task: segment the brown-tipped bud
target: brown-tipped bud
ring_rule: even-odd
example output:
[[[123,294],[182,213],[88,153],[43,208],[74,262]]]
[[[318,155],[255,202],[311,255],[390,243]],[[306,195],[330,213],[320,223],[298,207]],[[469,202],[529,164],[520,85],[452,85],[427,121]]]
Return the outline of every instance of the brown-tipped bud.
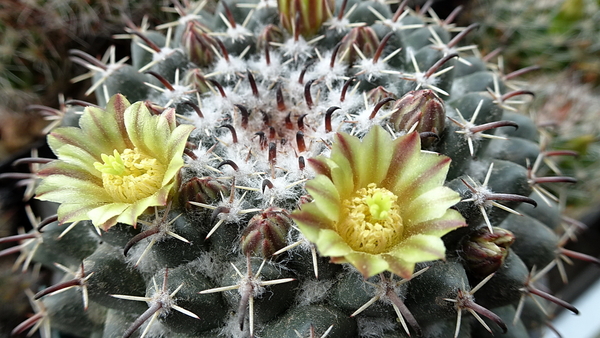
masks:
[[[368,91],[367,96],[368,102],[373,105],[375,105],[382,101],[382,100],[390,98],[396,100],[397,96],[393,93],[389,91],[387,91],[384,87],[380,86],[377,87]],[[390,102],[385,104],[384,107],[389,107],[393,102],[394,101],[390,101]]]
[[[312,37],[320,30],[323,24],[331,17],[335,2],[334,0],[278,0],[278,8],[280,16],[280,21],[283,27],[289,32],[293,34],[299,34],[305,37]]]
[[[211,89],[208,84],[208,80],[204,76],[203,72],[198,68],[190,68],[185,74],[184,81],[184,85],[189,86],[194,89],[199,93],[203,93],[207,92]]]
[[[209,204],[221,199],[221,195],[226,196],[229,194],[229,188],[224,184],[212,177],[194,177],[181,185],[179,196],[180,203],[187,208],[191,205],[187,202],[195,202]]]
[[[209,29],[197,21],[192,20],[187,22],[181,37],[181,43],[186,53],[192,62],[201,67],[209,65],[213,62],[214,56],[214,52],[211,46],[218,46],[212,37],[208,35]]]
[[[284,43],[284,37],[281,28],[273,24],[269,24],[264,28],[258,36],[256,41],[257,45],[257,50],[264,51],[266,45],[271,42],[280,43]]]
[[[353,64],[359,57],[354,45],[358,48],[365,57],[372,58],[375,54],[380,42],[374,30],[368,26],[358,27],[354,28],[344,36],[341,42],[340,50],[338,54],[341,58],[341,61],[348,64]]]
[[[461,256],[466,262],[468,268],[472,275],[479,278],[483,278],[496,271],[501,267],[508,253],[508,249],[515,239],[514,234],[508,230],[502,228],[494,227],[491,234],[487,228],[483,228],[475,232],[463,243]]]
[[[408,132],[416,123],[417,125],[415,130],[420,133],[432,132],[438,135],[445,129],[445,108],[444,103],[432,90],[426,89],[421,90],[410,91],[398,100],[396,102],[393,108],[394,112],[390,118],[390,121],[394,129],[398,132]]]
[[[165,109],[165,108],[151,101],[147,100],[143,102],[145,103],[144,104],[149,111],[154,115],[158,115],[162,114]]]
[[[274,207],[269,207],[259,214],[252,217],[242,235],[241,244],[241,248],[244,255],[259,256],[265,258],[269,258],[277,251],[285,247],[287,234],[293,222],[288,213],[285,209]]]

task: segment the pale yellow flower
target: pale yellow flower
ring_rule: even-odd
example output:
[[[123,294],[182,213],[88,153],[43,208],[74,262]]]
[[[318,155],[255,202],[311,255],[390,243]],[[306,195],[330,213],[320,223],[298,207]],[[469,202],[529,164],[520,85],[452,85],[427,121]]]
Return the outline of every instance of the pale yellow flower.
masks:
[[[306,188],[314,200],[293,213],[292,217],[306,238],[315,244],[321,255],[331,257],[331,261],[337,263],[352,263],[366,278],[387,270],[405,278],[410,278],[414,270],[415,263],[445,258],[445,247],[441,237],[451,231],[466,224],[460,213],[449,208],[460,201],[460,195],[444,185],[451,158],[435,153],[421,151],[419,134],[415,132],[393,139],[382,127],[374,126],[361,142],[357,137],[342,133],[338,134],[333,144],[330,158],[321,156],[309,161],[318,174],[315,178],[306,183]]]
[[[88,106],[79,120],[80,127],[65,127],[55,129],[48,137],[48,143],[58,159],[45,166],[39,173],[43,179],[36,191],[38,199],[61,203],[57,211],[60,223],[84,220],[91,220],[95,226],[107,229],[119,222],[136,226],[138,217],[151,206],[163,206],[167,204],[177,182],[179,171],[183,165],[183,151],[188,137],[193,128],[189,125],[176,125],[175,110],[171,109],[154,117],[142,102],[137,102],[132,105],[121,95],[117,94],[110,99],[105,110]]]

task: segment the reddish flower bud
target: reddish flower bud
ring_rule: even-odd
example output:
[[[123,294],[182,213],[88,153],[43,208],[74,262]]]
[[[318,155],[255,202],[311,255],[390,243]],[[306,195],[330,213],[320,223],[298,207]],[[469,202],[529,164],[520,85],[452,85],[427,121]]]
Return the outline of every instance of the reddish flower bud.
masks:
[[[417,123],[416,129],[419,133],[428,132],[432,132],[439,135],[445,129],[445,110],[444,103],[432,90],[426,89],[421,90],[411,91],[396,101],[394,107],[394,112],[390,118],[393,128],[397,131],[409,131]]]
[[[352,29],[342,40],[342,44],[338,53],[341,57],[342,62],[352,64],[359,59],[358,53],[352,45],[356,45],[363,55],[368,58],[373,57],[380,43],[376,33],[371,27],[365,26],[363,27],[357,27]]]
[[[280,20],[283,27],[289,32],[293,34],[297,33],[305,37],[310,37],[315,35],[321,28],[323,24],[331,17],[334,4],[334,0],[278,0],[278,8],[280,16]]]
[[[204,75],[202,71],[198,68],[191,68],[185,73],[184,82],[185,85],[190,86],[194,89],[199,93],[203,93],[208,92],[210,88]]]
[[[390,98],[394,99],[395,100],[397,98],[395,94],[391,92],[386,90],[383,86],[379,86],[367,92],[367,98],[370,103],[374,105],[375,105],[385,99]],[[386,107],[392,104],[394,102],[386,103]]]
[[[242,252],[246,255],[260,256],[265,258],[269,258],[277,251],[285,247],[287,233],[293,222],[288,212],[284,209],[273,207],[269,207],[261,213],[254,216],[249,222],[242,235],[241,244]]]
[[[211,177],[194,177],[183,184],[180,189],[179,198],[181,204],[187,208],[191,206],[188,202],[197,202],[206,204],[210,204],[221,199],[221,195],[226,196],[229,194],[229,188],[219,181]]]
[[[193,21],[188,21],[181,37],[181,44],[192,62],[201,67],[209,65],[213,62],[214,52],[211,46],[216,46],[215,40],[207,34],[210,31],[205,26],[196,21],[192,20]]]
[[[515,239],[514,234],[508,230],[502,228],[494,227],[491,234],[487,228],[483,228],[473,233],[468,240],[463,243],[461,256],[466,260],[467,266],[472,274],[476,277],[483,278],[496,271],[501,267],[508,253],[508,249]]]

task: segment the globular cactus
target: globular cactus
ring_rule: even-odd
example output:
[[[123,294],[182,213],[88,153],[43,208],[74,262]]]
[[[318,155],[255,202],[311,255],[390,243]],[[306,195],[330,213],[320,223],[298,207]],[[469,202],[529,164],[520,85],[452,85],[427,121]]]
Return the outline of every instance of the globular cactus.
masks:
[[[512,98],[529,94],[489,66],[470,48],[457,47],[462,37],[477,26],[457,28],[452,23],[455,13],[443,21],[425,7],[416,12],[403,3],[390,6],[378,1],[332,0],[239,3],[221,0],[211,11],[201,3],[174,3],[179,19],[152,29],[129,22],[126,31],[131,39],[131,63],[115,60],[113,53],[101,61],[77,50],[72,57],[89,68],[99,106],[76,102],[56,116],[80,116],[77,124],[68,119],[48,134],[48,142],[58,160],[30,159],[24,162],[45,162],[30,178],[41,178],[35,198],[59,203],[57,213],[49,216],[30,233],[6,239],[22,240],[15,253],[65,274],[64,281],[39,292],[34,298],[40,312],[15,330],[19,334],[37,321],[42,327],[82,337],[156,336],[175,337],[486,337],[503,330],[510,337],[526,337],[539,328],[541,309],[530,308],[529,297],[541,297],[577,311],[571,306],[539,290],[534,284],[565,255],[580,256],[561,248],[574,230],[564,231],[560,210],[544,183],[571,183],[571,178],[540,173],[554,156],[573,154],[540,148],[538,129]],[[520,316],[523,306],[529,306],[528,317]]]

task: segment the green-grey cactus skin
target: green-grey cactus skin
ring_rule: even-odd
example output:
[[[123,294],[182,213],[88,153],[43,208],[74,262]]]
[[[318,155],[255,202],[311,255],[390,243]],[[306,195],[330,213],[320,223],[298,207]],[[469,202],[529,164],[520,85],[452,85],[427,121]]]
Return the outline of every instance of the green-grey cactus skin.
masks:
[[[538,127],[526,115],[514,111],[522,107],[500,99],[513,86],[474,52],[457,52],[453,24],[412,10],[403,4],[391,8],[379,1],[342,0],[254,1],[250,4],[228,0],[208,9],[203,4],[173,1],[180,19],[162,27],[127,27],[132,36],[131,65],[110,65],[95,74],[94,81],[101,81],[95,91],[99,104],[105,106],[113,94],[124,93],[131,102],[142,101],[154,115],[175,107],[179,124],[191,124],[196,128],[189,137],[174,197],[165,208],[150,208],[140,215],[136,226],[120,223],[97,233],[90,221],[82,221],[63,237],[57,237],[66,226],[54,222],[39,232],[34,231],[21,250],[32,255],[34,261],[56,270],[55,262],[82,273],[66,293],[45,292],[39,297],[49,310],[44,313],[55,330],[83,337],[337,337],[483,337],[508,330],[507,336],[527,338],[540,321],[513,319],[522,295],[534,291],[532,269],[539,271],[559,257],[561,213],[552,198],[537,196],[544,181],[570,182],[535,177],[546,151],[540,148]],[[466,225],[444,235],[445,259],[418,264],[410,281],[386,272],[365,279],[351,264],[334,264],[303,236],[289,214],[312,201],[303,183],[315,177],[317,156],[330,154],[336,131],[362,138],[375,126],[383,126],[395,139],[417,130],[425,153],[437,152],[452,159],[444,185],[460,194],[462,200],[452,207],[466,220]],[[473,317],[473,312],[485,318],[491,333]],[[69,319],[78,310],[77,326]],[[316,8],[319,14],[312,20],[310,15]]]

